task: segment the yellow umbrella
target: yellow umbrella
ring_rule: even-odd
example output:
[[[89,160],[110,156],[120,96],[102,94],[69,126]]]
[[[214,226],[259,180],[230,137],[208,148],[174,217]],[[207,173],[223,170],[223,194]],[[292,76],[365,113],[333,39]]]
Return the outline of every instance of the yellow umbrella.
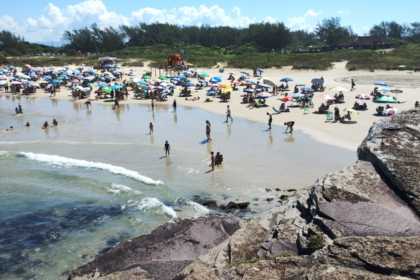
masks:
[[[219,87],[222,88],[229,89],[233,87],[229,84],[223,84]]]
[[[222,89],[222,94],[225,94],[231,92],[231,89],[224,89],[223,91]]]
[[[350,109],[345,109],[344,112],[349,112],[351,114],[359,114],[359,112],[353,109],[349,108]]]
[[[334,87],[336,88],[331,88],[330,91],[341,91],[339,92],[344,91],[348,91],[348,89],[341,87]]]

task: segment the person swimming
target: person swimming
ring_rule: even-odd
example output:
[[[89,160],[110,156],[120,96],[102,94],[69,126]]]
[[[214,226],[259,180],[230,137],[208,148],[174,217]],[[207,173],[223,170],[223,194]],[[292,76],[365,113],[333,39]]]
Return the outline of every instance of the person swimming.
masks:
[[[42,128],[43,129],[48,129],[49,127],[49,125],[47,121],[46,120]]]
[[[54,127],[58,126],[58,122],[55,120],[57,119],[53,119],[53,125]]]

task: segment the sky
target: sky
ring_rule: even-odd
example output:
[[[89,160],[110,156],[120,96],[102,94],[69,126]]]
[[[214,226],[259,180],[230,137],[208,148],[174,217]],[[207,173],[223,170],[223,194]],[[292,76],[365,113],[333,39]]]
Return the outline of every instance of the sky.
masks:
[[[178,1],[161,0],[157,1],[99,0],[68,0],[64,1],[24,0],[15,4],[9,1],[6,5],[2,5],[0,12],[0,30],[8,30],[17,35],[21,35],[29,42],[62,42],[61,38],[64,30],[78,29],[96,23],[100,27],[126,25],[135,25],[141,22],[149,23],[158,22],[164,22],[183,25],[195,25],[208,24],[213,26],[226,25],[236,27],[246,27],[250,23],[263,21],[276,22],[283,22],[292,30],[302,29],[311,31],[325,18],[340,17],[342,25],[347,26],[351,25],[358,35],[364,35],[375,24],[385,21],[396,21],[400,23],[409,23],[417,21],[416,14],[420,9],[420,0],[401,0],[397,2],[388,0],[354,0],[350,1],[314,0],[256,0],[228,1],[224,0]]]

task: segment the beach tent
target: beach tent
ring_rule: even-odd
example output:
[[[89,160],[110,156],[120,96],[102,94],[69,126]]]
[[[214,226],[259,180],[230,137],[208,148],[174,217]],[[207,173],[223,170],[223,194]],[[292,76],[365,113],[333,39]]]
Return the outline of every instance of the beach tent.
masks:
[[[324,79],[322,78],[316,78],[312,79],[311,83],[316,85],[320,85],[324,84]]]
[[[382,96],[384,97],[381,97],[375,100],[375,102],[382,103],[397,103],[397,100],[391,97],[387,96]]]

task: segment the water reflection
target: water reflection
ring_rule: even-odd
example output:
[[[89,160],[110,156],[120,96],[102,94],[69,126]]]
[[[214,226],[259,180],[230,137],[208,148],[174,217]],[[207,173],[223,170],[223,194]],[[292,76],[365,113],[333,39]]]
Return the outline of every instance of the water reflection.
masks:
[[[232,123],[229,124],[228,122],[227,125],[228,137],[232,136],[231,135],[231,131]]]
[[[269,138],[270,145],[274,144],[273,143],[273,140],[272,131],[270,130],[268,134]]]
[[[177,117],[177,113],[175,109],[174,116],[174,121],[177,125],[178,118]]]
[[[287,134],[285,139],[283,140],[286,142],[290,143],[294,143],[295,139],[294,141],[293,133],[288,133],[290,134]]]

